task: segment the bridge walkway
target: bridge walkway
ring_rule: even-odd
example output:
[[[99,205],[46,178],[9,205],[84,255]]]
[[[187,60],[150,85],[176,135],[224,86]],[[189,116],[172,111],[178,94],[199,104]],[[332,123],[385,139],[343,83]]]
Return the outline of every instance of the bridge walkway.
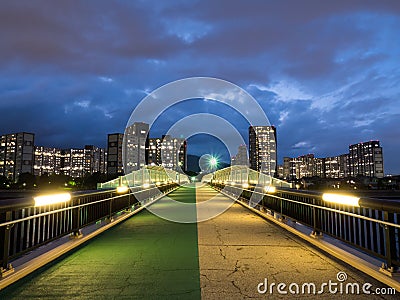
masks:
[[[315,283],[318,291],[324,282],[338,282],[336,275],[343,271],[347,277],[345,283],[352,282],[360,284],[371,283],[373,289],[384,285],[356,270],[322,253],[297,237],[276,225],[266,221],[235,202],[226,212],[212,219],[199,223],[184,224],[167,221],[156,216],[147,211],[142,212],[96,237],[78,249],[23,279],[0,292],[0,299],[230,299],[267,298],[274,299],[314,297],[320,299],[363,299],[366,295],[358,295],[330,294],[326,286],[323,295],[280,295],[275,288],[280,283],[301,285],[305,283]],[[182,187],[169,195],[173,199],[187,203],[202,202],[214,197],[227,202],[226,196],[219,194],[208,186],[196,187]],[[256,287],[266,279],[268,285],[275,283],[274,293],[259,294]],[[396,299],[392,296],[368,295],[369,299]],[[196,214],[196,209],[190,213]]]

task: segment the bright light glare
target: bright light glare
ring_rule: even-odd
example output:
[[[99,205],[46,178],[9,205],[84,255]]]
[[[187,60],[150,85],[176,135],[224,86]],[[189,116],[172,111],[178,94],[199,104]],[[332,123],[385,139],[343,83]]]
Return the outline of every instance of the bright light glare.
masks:
[[[264,189],[266,192],[271,194],[276,192],[276,187],[274,186],[265,186]]]
[[[57,194],[38,196],[34,197],[35,205],[35,207],[48,205],[61,203],[66,202],[71,200],[71,195],[68,193],[60,193],[62,194]]]
[[[211,157],[209,160],[209,165],[214,168],[215,167],[218,165],[218,161],[216,157]]]
[[[359,198],[357,197],[344,195],[329,193],[324,193],[322,197],[323,200],[327,202],[339,204],[354,206],[359,207]]]
[[[248,188],[249,186],[249,184],[247,183],[243,183],[242,186],[244,188]]]
[[[148,183],[144,183],[143,186],[143,188],[149,188],[150,186],[150,184]]]
[[[118,186],[116,190],[118,194],[119,193],[125,193],[129,190],[127,186]]]

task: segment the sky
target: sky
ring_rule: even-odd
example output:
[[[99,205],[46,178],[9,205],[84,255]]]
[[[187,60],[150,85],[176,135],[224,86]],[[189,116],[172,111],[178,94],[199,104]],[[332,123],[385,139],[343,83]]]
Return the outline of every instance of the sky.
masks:
[[[60,147],[83,147],[86,143],[105,147],[108,133],[123,132],[131,113],[144,97],[159,87],[179,79],[199,76],[220,78],[238,86],[255,98],[272,124],[277,128],[279,162],[285,156],[294,157],[309,153],[322,157],[347,153],[349,144],[378,139],[383,147],[385,174],[400,174],[400,42],[400,4],[399,0],[389,1],[350,0],[342,1],[224,1],[99,1],[50,1],[1,1],[0,17],[0,134],[24,131],[35,133],[36,145]],[[248,125],[240,115],[210,101],[198,99],[181,103],[164,111],[150,131],[153,137],[168,132],[168,126],[188,115],[196,113],[213,113],[232,122],[243,137],[247,138]],[[203,134],[189,139],[189,153],[199,155],[224,148],[222,156],[226,157],[226,149]]]

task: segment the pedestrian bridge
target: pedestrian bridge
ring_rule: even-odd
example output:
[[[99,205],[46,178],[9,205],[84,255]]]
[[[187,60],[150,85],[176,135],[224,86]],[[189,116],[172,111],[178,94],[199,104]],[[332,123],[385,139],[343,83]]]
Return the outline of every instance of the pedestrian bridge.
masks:
[[[292,189],[287,183],[251,171],[243,167],[224,169],[204,178],[204,182],[190,183],[187,177],[175,172],[152,167],[101,185],[104,190],[73,195],[71,200],[60,203],[35,206],[27,200],[4,202],[0,211],[0,226],[2,277],[0,281],[0,299],[40,298],[45,299],[74,298],[87,299],[228,299],[303,297],[347,298],[358,292],[374,299],[395,299],[395,289],[400,292],[400,285],[396,276],[399,264],[399,245],[398,204],[393,201],[361,198],[351,205],[334,203],[325,195]],[[151,212],[163,213],[170,211],[174,201],[187,208],[183,213],[188,220],[202,220],[202,222],[176,222],[163,219]],[[228,208],[213,218],[204,219],[204,212],[218,206]],[[211,200],[212,205],[203,206]]]

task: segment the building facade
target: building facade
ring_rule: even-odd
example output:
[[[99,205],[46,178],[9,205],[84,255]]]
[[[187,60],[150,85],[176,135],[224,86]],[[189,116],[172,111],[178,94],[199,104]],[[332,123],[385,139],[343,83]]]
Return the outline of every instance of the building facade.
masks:
[[[124,170],[127,175],[132,172],[140,169],[146,165],[146,148],[149,131],[149,124],[141,122],[135,122],[130,126],[126,128],[125,133],[124,140],[125,164],[126,170]]]
[[[355,144],[349,146],[349,156],[348,160],[349,172],[350,176],[355,177],[359,175],[369,177],[384,178],[383,153],[381,145],[380,147],[380,142],[376,140],[377,141],[372,141]]]
[[[34,175],[39,176],[46,174],[60,174],[61,166],[61,149],[46,147],[39,146],[35,146],[34,157]]]
[[[383,153],[379,141],[372,141],[351,145],[349,147],[349,153],[331,157],[317,158],[312,154],[300,156],[296,158],[284,157],[283,166],[283,178],[288,180],[299,179],[306,177],[313,177],[315,176],[323,178],[341,178],[361,176],[381,178],[384,178],[383,159]]]
[[[107,151],[107,174],[111,176],[113,176],[122,175],[124,170],[123,170],[122,147],[123,143],[124,135],[120,133],[115,133],[113,134],[108,134]]]
[[[107,164],[107,174],[114,176],[122,174],[127,174],[140,169],[146,165],[156,165],[171,169],[186,171],[187,165],[187,144],[185,139],[172,137],[164,134],[162,138],[149,138],[149,125],[142,122],[134,122],[131,126],[127,127],[124,134],[117,133],[108,135]],[[125,170],[123,164],[124,160],[123,155],[123,151],[125,156]]]
[[[232,157],[231,161],[231,165],[240,165],[249,166],[249,162],[248,155],[247,156],[248,151],[246,145],[241,145],[238,147],[238,151],[236,156]]]
[[[300,179],[304,177],[336,178],[343,178],[347,176],[346,155],[342,155],[338,156],[322,158],[317,158],[312,154],[307,154],[296,158],[284,157],[284,166],[283,178],[290,180],[296,179]]]
[[[250,168],[257,171],[264,173],[268,175],[273,176],[277,175],[277,145],[276,128],[273,126],[249,126],[249,152]]]
[[[348,167],[348,159],[349,155],[348,154],[345,154],[337,156],[323,158],[324,162],[324,177],[327,178],[344,178],[349,176]]]
[[[339,178],[345,178],[350,176],[349,169],[349,154],[341,154],[343,155],[339,155]]]
[[[106,153],[105,149],[99,148],[92,145],[86,145],[84,149],[65,149],[51,148],[39,146],[35,146],[34,159],[34,175],[40,176],[46,174],[50,175],[53,174],[59,175],[61,174],[77,178],[85,176],[87,174],[91,174],[98,172],[104,173],[106,164]]]
[[[4,176],[10,179],[16,182],[20,174],[25,173],[34,173],[34,134],[32,133],[21,132],[20,133],[1,135],[0,138],[0,176]]]
[[[163,138],[151,138],[148,140],[147,151],[147,165],[156,165],[175,170],[179,170],[186,171],[187,167],[187,144],[185,139],[172,137],[169,135],[163,135]]]
[[[84,152],[84,169],[86,173],[90,173],[90,174],[98,172],[101,173],[106,173],[107,163],[107,153],[105,149],[97,147],[93,145],[85,145]]]

